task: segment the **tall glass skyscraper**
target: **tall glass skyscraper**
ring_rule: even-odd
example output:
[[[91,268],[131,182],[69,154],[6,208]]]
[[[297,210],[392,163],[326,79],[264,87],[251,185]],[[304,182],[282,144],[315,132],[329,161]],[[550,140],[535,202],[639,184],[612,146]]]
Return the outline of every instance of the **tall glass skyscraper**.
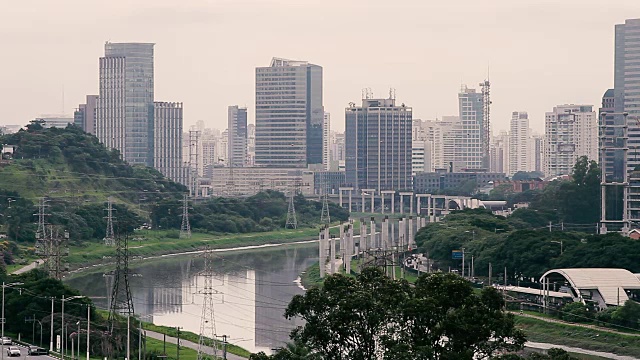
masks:
[[[247,158],[247,109],[236,105],[228,107],[228,145],[227,162],[229,167],[241,167],[245,166]]]
[[[320,66],[301,61],[273,58],[269,67],[256,67],[256,119],[255,166],[286,167],[304,167],[315,164],[321,165],[323,153],[323,118],[324,114],[323,101],[323,70]]]
[[[389,99],[362,99],[362,107],[356,107],[354,103],[345,109],[346,177],[346,183],[359,189],[374,189],[378,191],[389,190],[412,190],[412,108],[404,105],[397,106],[394,98]]]
[[[107,147],[118,149],[124,160],[132,164],[142,164],[150,167],[154,166],[154,50],[154,43],[114,43],[106,42],[105,47],[105,56],[100,58],[99,63],[100,75],[99,94],[96,117],[96,135]]]

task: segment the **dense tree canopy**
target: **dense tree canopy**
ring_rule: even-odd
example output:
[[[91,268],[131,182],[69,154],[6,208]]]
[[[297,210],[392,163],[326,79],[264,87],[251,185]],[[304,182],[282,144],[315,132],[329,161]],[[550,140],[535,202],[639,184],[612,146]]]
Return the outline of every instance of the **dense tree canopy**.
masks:
[[[392,280],[377,268],[367,268],[355,278],[338,274],[327,277],[322,288],[309,289],[304,295],[296,295],[286,310],[287,318],[299,317],[305,320],[305,325],[294,330],[291,336],[295,343],[306,346],[310,353],[325,360],[414,359],[473,359],[474,355],[489,356],[501,351],[513,351],[521,349],[525,341],[523,333],[515,328],[512,315],[503,312],[504,302],[501,295],[493,288],[484,288],[481,293],[475,293],[469,283],[456,275],[440,273],[421,276],[413,287],[404,280]],[[278,354],[268,358],[262,354],[254,356],[254,359],[294,359]]]

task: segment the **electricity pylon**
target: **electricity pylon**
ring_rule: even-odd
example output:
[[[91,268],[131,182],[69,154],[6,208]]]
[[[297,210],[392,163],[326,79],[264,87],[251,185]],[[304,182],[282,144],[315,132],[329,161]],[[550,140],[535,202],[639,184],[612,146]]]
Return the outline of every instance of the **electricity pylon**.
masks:
[[[113,226],[113,204],[112,199],[110,196],[108,199],[108,203],[106,211],[107,211],[107,215],[105,218],[107,219],[107,223],[104,240],[104,244],[107,246],[115,246],[115,236]]]
[[[295,210],[294,201],[295,191],[292,189],[290,192],[289,197],[289,201],[287,219],[286,223],[285,228],[297,229],[297,220]]]
[[[113,276],[113,286],[111,294],[111,298],[109,318],[110,330],[111,332],[116,322],[117,315],[134,315],[134,310],[132,296],[130,286],[129,256],[128,245],[128,235],[123,236],[116,236],[116,269],[111,273],[106,275]]]
[[[191,238],[191,231],[189,219],[189,214],[188,210],[189,208],[188,199],[188,195],[184,193],[183,197],[182,214],[182,221],[180,233],[180,238]]]
[[[326,185],[326,183],[324,187],[323,185],[322,207],[321,218],[321,224],[330,224],[330,218],[328,200],[328,189]]]
[[[206,347],[209,346],[213,349],[213,359],[217,359],[218,351],[218,344],[216,332],[215,316],[213,296],[221,293],[213,288],[214,271],[213,270],[213,253],[208,246],[203,254],[204,258],[204,270],[200,273],[204,278],[204,285],[203,290],[199,293],[203,294],[204,299],[202,307],[202,313],[198,349],[198,360],[203,360],[207,358]]]

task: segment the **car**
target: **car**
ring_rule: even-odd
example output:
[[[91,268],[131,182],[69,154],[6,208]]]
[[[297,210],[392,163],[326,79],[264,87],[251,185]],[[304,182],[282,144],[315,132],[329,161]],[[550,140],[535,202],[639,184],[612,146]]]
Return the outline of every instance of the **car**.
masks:
[[[11,338],[7,337],[3,337],[2,340],[2,345],[12,345],[12,342]]]
[[[29,346],[28,349],[28,355],[48,355],[48,350],[37,346]]]
[[[21,352],[19,348],[15,346],[11,346],[7,348],[7,354],[9,357],[16,356],[20,357],[21,356]]]

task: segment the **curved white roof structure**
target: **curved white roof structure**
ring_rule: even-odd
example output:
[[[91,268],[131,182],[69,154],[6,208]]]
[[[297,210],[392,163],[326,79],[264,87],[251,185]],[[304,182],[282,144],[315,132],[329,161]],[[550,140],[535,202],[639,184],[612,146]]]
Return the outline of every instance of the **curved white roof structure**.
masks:
[[[583,296],[589,294],[592,299],[605,306],[610,305],[622,305],[625,301],[629,299],[626,290],[640,290],[640,278],[629,271],[624,269],[604,268],[573,268],[571,269],[556,269],[547,271],[541,278],[541,282],[546,278],[562,276],[572,288],[580,300],[584,301]]]

